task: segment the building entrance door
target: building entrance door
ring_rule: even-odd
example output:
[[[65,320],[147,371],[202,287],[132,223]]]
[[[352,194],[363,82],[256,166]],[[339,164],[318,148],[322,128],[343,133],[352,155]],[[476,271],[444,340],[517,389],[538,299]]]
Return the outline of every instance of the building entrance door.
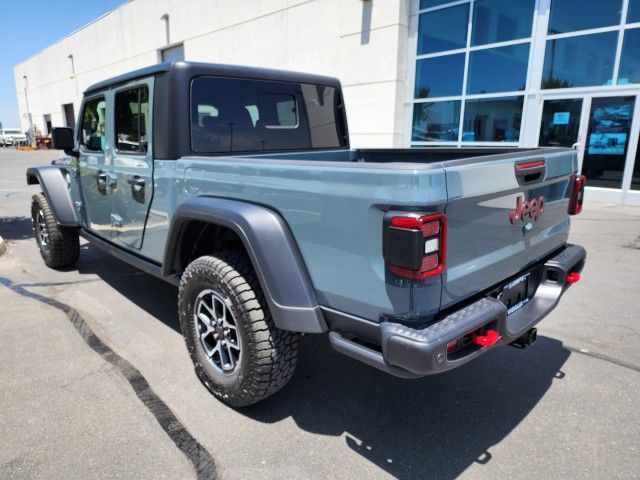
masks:
[[[622,189],[628,150],[630,144],[632,123],[636,98],[635,96],[617,96],[615,97],[595,97],[591,99],[590,112],[588,119],[588,129],[583,152],[582,173],[587,176],[587,184],[592,187]]]
[[[634,114],[640,110],[638,95],[613,96],[593,93],[576,96],[561,96],[553,94],[543,97],[538,146],[574,147],[577,151],[580,171],[587,176],[587,197],[599,201],[621,202],[625,199],[629,201],[629,192],[632,182],[640,125],[640,119],[634,119]]]

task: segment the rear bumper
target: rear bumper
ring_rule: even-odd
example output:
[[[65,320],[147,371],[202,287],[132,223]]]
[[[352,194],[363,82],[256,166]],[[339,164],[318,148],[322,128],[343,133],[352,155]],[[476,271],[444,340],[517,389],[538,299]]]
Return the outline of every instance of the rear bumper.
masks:
[[[443,372],[465,364],[497,345],[509,344],[524,334],[554,309],[563,294],[570,285],[565,280],[569,272],[581,272],[587,255],[583,247],[576,245],[568,245],[562,251],[542,264],[541,280],[533,297],[520,309],[507,316],[507,307],[496,298],[484,297],[450,314],[425,329],[414,329],[397,323],[383,322],[377,325],[380,350],[368,347],[365,342],[358,341],[358,336],[346,335],[333,330],[330,334],[330,343],[338,351],[394,375],[406,378],[414,378]],[[449,343],[487,326],[499,332],[500,340],[492,346],[467,348],[464,352],[449,355],[446,348]],[[349,332],[343,321],[341,331]],[[373,335],[368,335],[369,343]]]

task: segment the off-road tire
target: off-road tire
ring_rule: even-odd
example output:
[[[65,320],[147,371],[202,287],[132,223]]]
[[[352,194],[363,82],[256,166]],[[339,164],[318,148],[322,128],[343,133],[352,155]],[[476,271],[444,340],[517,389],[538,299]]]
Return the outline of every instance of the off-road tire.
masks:
[[[220,252],[215,256],[203,256],[190,263],[183,273],[179,288],[179,314],[181,326],[189,353],[194,364],[196,373],[205,386],[220,400],[233,407],[242,407],[256,403],[275,393],[287,384],[294,372],[297,360],[298,334],[278,329],[274,323],[252,266],[243,252]],[[199,294],[207,290],[212,290],[229,300],[228,306],[234,318],[242,349],[236,368],[230,373],[221,373],[212,366],[200,339],[198,326],[194,316],[194,308]]]
[[[79,241],[79,236],[77,228],[59,226],[53,214],[49,204],[44,194],[40,193],[33,196],[31,210],[34,231],[37,245],[41,255],[46,265],[51,268],[56,269],[61,269],[71,267],[75,265],[79,257],[80,252]],[[43,227],[48,238],[47,245],[43,244],[40,234]],[[39,222],[38,217],[41,211],[43,222]]]

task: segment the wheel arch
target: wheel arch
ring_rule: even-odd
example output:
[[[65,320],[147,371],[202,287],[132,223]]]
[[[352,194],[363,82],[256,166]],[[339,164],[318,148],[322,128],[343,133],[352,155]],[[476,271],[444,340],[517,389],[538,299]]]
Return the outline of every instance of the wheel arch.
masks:
[[[27,184],[30,185],[39,184],[51,208],[56,221],[60,226],[69,227],[78,227],[78,222],[75,210],[74,210],[68,183],[59,167],[53,166],[28,167],[26,174]]]
[[[168,276],[182,272],[191,258],[187,252],[206,253],[199,251],[199,247],[191,248],[201,235],[206,235],[206,227],[213,227],[216,232],[232,232],[237,238],[237,246],[244,249],[255,271],[275,324],[279,329],[309,333],[321,333],[328,330],[320,308],[305,264],[289,228],[280,215],[265,207],[246,202],[214,197],[195,197],[179,205],[172,218],[162,266],[162,276]],[[228,236],[227,241],[233,243],[234,239]],[[215,235],[210,229],[208,235]]]

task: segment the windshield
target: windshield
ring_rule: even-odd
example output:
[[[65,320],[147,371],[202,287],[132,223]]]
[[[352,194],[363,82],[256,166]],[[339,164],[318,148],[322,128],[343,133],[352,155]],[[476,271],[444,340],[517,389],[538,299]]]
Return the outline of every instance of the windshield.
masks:
[[[8,134],[21,134],[23,133],[19,130],[13,129],[8,129],[3,131],[5,132],[3,133]]]

